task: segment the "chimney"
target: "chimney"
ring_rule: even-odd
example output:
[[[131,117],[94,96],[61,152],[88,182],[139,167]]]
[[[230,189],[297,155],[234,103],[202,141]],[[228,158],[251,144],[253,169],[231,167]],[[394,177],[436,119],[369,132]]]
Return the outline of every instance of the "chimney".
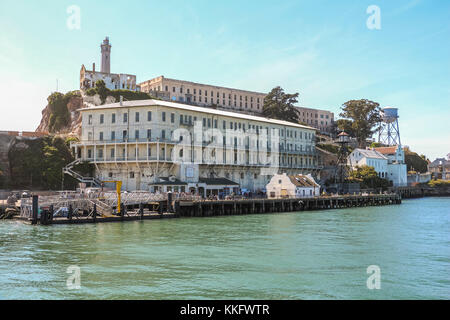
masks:
[[[93,65],[92,69],[95,74],[95,63],[93,63]]]

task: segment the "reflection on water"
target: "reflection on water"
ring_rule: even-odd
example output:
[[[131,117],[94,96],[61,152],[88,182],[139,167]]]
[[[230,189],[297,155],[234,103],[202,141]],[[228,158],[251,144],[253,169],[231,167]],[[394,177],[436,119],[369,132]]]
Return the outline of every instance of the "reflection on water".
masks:
[[[7,299],[91,298],[110,299],[338,299],[393,299],[450,298],[450,198],[429,198],[405,201],[402,205],[294,213],[158,220],[90,225],[31,226],[9,221],[0,222],[0,298]],[[381,269],[381,290],[368,290],[366,268],[370,265],[378,265]],[[81,290],[67,290],[67,269],[71,264],[81,267]]]

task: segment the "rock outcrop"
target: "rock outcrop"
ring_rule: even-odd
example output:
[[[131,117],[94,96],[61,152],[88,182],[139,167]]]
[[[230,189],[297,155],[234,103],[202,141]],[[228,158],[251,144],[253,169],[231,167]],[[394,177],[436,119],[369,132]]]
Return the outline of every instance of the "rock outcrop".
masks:
[[[78,136],[81,135],[81,114],[78,109],[101,105],[102,101],[99,95],[89,96],[84,94],[84,92],[80,92],[80,94],[76,95],[70,97],[67,104],[67,108],[70,114],[71,118],[69,125],[54,133],[58,134]],[[41,121],[38,127],[37,126],[36,132],[49,132],[51,131],[49,127],[51,111],[49,104],[42,110],[42,116]],[[108,96],[106,99],[105,104],[113,103],[117,101],[113,96]]]

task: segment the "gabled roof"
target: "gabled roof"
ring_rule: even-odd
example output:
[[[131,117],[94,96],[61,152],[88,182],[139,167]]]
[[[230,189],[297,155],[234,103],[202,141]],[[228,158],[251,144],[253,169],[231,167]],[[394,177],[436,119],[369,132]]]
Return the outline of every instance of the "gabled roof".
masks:
[[[234,112],[214,109],[210,108],[172,102],[161,100],[149,99],[147,100],[143,100],[123,101],[122,105],[119,103],[115,103],[86,108],[83,108],[76,110],[82,112],[88,112],[92,110],[105,110],[117,108],[122,108],[126,109],[132,107],[164,106],[189,111],[191,111],[230,117],[242,120],[266,122],[268,123],[300,128],[316,131],[318,130],[312,127],[281,120],[274,119]]]
[[[351,152],[353,153],[357,152],[361,153],[364,157],[368,158],[377,159],[388,159],[386,156],[379,152],[375,150],[365,149],[360,149],[358,148],[353,150],[355,151]]]
[[[382,147],[374,148],[375,150],[376,151],[383,154],[389,154],[387,155],[394,154],[398,151],[397,150],[398,146],[391,146],[387,147]]]
[[[292,175],[288,176],[290,180],[295,186],[300,187],[320,187],[320,186],[307,176],[298,174],[300,175]]]

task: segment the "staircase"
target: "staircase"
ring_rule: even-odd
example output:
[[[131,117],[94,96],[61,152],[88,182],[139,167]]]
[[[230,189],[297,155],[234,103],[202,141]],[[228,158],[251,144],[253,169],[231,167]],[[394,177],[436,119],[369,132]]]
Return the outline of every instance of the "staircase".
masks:
[[[101,181],[93,177],[85,177],[78,173],[73,170],[73,167],[81,162],[80,159],[76,159],[63,168],[63,173],[71,176],[75,179],[79,181],[80,183],[84,183],[88,184],[92,187],[101,187]]]

